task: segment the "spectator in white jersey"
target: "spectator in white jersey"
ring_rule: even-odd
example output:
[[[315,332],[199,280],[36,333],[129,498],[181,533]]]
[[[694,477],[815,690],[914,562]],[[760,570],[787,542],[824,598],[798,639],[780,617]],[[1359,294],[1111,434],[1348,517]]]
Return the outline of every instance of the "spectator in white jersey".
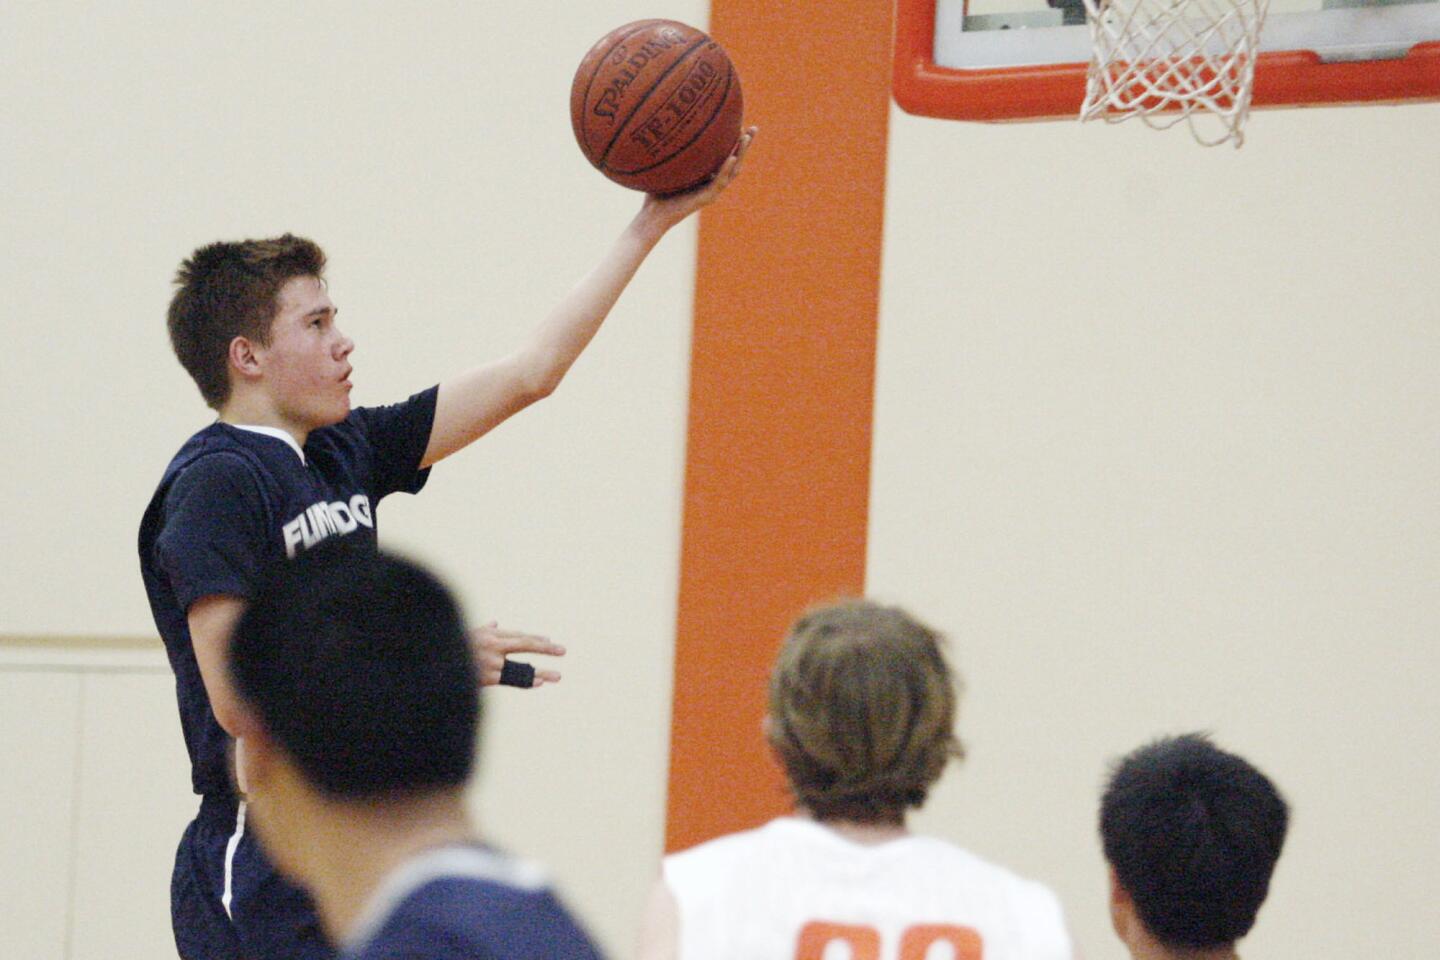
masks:
[[[926,956],[934,945],[960,960],[1069,960],[1073,955],[1060,904],[1050,890],[941,839],[910,834],[906,826],[907,811],[920,806],[949,761],[963,754],[954,730],[957,691],[937,633],[899,609],[864,601],[848,601],[816,610],[798,620],[782,646],[770,683],[766,736],[785,770],[796,806],[794,815],[666,857],[641,928],[640,960],[819,960],[831,948],[857,960]]]
[[[229,662],[247,754],[248,809],[262,845],[278,869],[312,896],[326,938],[344,960],[598,960],[599,952],[547,887],[537,867],[487,848],[477,840],[462,796],[473,767],[480,713],[476,667],[460,612],[446,589],[417,565],[347,540],[332,540],[272,569],[244,610],[230,639]]]
[[[1249,932],[1268,893],[1271,876],[1282,849],[1288,823],[1288,806],[1270,779],[1243,758],[1218,748],[1201,733],[1159,740],[1133,751],[1116,766],[1105,789],[1100,810],[1100,833],[1110,873],[1112,923],[1135,960],[1235,960],[1236,942]]]

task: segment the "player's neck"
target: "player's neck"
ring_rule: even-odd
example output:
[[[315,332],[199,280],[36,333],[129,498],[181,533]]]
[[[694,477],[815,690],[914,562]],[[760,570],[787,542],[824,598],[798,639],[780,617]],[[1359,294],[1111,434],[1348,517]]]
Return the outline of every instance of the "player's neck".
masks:
[[[820,819],[815,817],[811,811],[802,806],[796,809],[796,816],[805,819],[814,820],[848,840],[861,845],[879,845],[908,835],[909,833],[903,819],[897,822],[877,822],[873,823],[839,819]]]
[[[1147,936],[1137,938],[1128,944],[1133,960],[1239,960],[1233,944],[1213,949],[1181,950],[1166,947]]]
[[[285,431],[293,438],[298,446],[303,449],[310,429],[307,425],[295,423],[280,412],[270,398],[256,391],[242,391],[237,389],[220,409],[218,419],[222,422],[234,425],[271,427]]]
[[[352,934],[376,891],[391,872],[425,850],[474,840],[474,829],[465,810],[460,790],[431,796],[379,804],[334,804],[329,806],[310,831],[310,856],[304,880],[314,895],[324,927],[334,943]]]

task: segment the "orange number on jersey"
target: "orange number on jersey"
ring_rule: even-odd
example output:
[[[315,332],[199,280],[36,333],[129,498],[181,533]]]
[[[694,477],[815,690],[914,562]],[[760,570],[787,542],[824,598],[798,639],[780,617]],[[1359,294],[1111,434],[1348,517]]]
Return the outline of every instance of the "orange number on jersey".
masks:
[[[834,923],[813,921],[808,923],[801,929],[798,940],[796,960],[822,960],[826,946],[835,941],[847,943],[850,948],[849,960],[880,960],[880,937],[878,931],[868,926],[848,925]]]
[[[983,952],[982,940],[978,932],[971,928],[948,925],[916,925],[906,929],[901,940],[900,960],[925,960],[930,947],[938,943],[945,943],[951,946],[953,960],[982,960]]]
[[[795,960],[822,960],[826,947],[833,942],[844,942],[850,947],[849,960],[880,960],[880,933],[871,926],[849,925],[829,922],[811,921],[800,930]],[[903,932],[898,960],[927,960],[928,951],[936,944],[947,944],[950,948],[949,960],[983,960],[983,945],[981,935],[972,928],[951,925],[923,924],[909,927]]]

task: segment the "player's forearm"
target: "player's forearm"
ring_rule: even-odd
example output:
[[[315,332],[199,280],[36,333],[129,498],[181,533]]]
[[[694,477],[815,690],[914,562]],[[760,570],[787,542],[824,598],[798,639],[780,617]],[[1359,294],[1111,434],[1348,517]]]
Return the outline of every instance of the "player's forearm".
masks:
[[[679,908],[677,899],[667,883],[662,878],[653,888],[642,917],[637,960],[675,960],[679,952]]]
[[[596,333],[647,255],[673,223],[656,216],[647,205],[612,245],[598,265],[574,287],[545,318],[525,344],[511,355],[441,383],[430,441],[421,465],[429,466],[468,445],[528,405],[552,393]]]
[[[529,404],[552,393],[595,335],[644,260],[666,232],[699,209],[714,201],[734,178],[756,129],[749,127],[717,175],[704,188],[665,197],[647,196],[640,211],[598,264],[547,316],[524,346],[512,354],[440,385],[434,423],[422,466],[428,466],[466,446]]]
[[[230,633],[244,609],[244,601],[237,597],[222,595],[213,595],[201,599],[191,606],[187,616],[192,642],[192,646],[211,708],[222,729],[233,738],[239,735],[239,700],[231,681],[227,657]]]
[[[672,225],[650,214],[647,208],[635,217],[597,265],[557,304],[542,322],[522,352],[525,382],[529,391],[540,397],[552,392],[594,337],[647,256]]]

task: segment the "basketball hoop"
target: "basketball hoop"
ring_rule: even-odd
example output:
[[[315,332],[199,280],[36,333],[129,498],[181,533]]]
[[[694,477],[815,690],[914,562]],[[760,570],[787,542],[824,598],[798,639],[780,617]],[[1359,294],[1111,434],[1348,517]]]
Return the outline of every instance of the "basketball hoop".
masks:
[[[1119,122],[1137,116],[1154,129],[1165,129],[1185,119],[1197,141],[1209,147],[1232,140],[1237,148],[1243,144],[1243,127],[1248,113],[1254,81],[1255,58],[1269,0],[1084,0],[1093,47],[1080,119]]]

